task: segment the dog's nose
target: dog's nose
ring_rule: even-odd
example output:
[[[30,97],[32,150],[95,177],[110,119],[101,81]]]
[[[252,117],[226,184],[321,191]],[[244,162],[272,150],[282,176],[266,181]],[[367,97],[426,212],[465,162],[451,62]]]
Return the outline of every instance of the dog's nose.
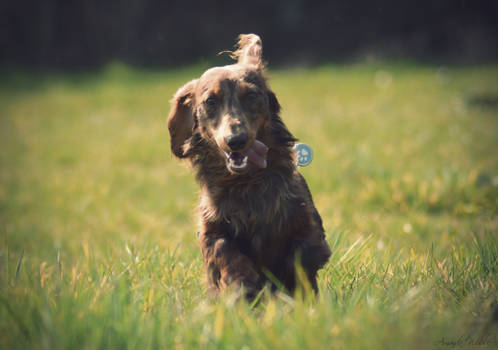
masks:
[[[226,138],[226,142],[229,147],[232,151],[239,151],[243,149],[246,145],[248,141],[248,135],[244,133],[240,133],[242,134],[231,135]]]

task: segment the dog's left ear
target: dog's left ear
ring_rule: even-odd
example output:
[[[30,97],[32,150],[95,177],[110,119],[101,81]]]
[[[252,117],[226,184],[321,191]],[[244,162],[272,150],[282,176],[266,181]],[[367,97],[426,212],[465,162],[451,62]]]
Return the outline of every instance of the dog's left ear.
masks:
[[[281,107],[275,95],[272,91],[268,89],[267,92],[269,107],[271,114],[271,128],[274,139],[278,143],[286,147],[292,147],[297,140],[289,131],[280,117],[279,114]]]
[[[180,158],[184,158],[187,157],[183,147],[186,141],[192,136],[195,123],[194,116],[194,91],[197,79],[189,82],[179,89],[174,96],[171,102],[171,109],[167,123],[170,134],[171,149],[174,155]]]
[[[239,40],[237,44],[238,48],[234,53],[234,57],[238,59],[238,64],[245,64],[254,65],[260,67],[262,66],[262,42],[259,36],[255,34],[239,34]]]
[[[270,90],[268,90],[267,94],[269,103],[269,107],[272,114],[277,114],[280,112],[281,108],[281,107],[277,99],[275,94]]]

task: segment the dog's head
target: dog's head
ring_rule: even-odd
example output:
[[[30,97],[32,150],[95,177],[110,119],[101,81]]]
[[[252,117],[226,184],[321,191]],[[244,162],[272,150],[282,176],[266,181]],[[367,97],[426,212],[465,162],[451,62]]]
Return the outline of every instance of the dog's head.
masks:
[[[229,172],[233,174],[241,174],[253,169],[265,168],[267,164],[267,155],[269,143],[270,124],[273,116],[279,112],[280,107],[273,92],[269,89],[263,72],[261,39],[255,33],[239,36],[238,48],[232,55],[238,60],[236,64],[208,69],[200,78],[190,81],[178,90],[173,99],[168,123],[171,139],[171,150],[178,158],[191,157],[191,149],[196,142],[193,138],[199,138],[223,159]]]

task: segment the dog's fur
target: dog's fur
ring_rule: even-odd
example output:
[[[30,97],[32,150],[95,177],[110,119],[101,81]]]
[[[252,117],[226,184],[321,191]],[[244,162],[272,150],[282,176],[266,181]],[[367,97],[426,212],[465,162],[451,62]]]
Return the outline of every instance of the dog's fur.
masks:
[[[196,172],[196,177],[201,187],[199,204],[200,218],[199,240],[208,277],[208,292],[215,293],[228,287],[238,289],[242,287],[246,297],[250,300],[267,282],[274,288],[279,284],[292,293],[297,286],[296,261],[301,265],[312,288],[317,291],[316,274],[329,258],[330,250],[326,242],[321,219],[313,203],[311,195],[304,179],[297,169],[292,148],[296,140],[288,130],[279,116],[280,106],[265,77],[262,61],[262,46],[260,38],[253,34],[239,36],[238,49],[231,54],[238,60],[236,64],[209,69],[199,78],[189,82],[178,90],[172,101],[168,123],[171,139],[171,150],[176,157],[189,159]],[[247,161],[247,154],[255,150],[257,155]]]

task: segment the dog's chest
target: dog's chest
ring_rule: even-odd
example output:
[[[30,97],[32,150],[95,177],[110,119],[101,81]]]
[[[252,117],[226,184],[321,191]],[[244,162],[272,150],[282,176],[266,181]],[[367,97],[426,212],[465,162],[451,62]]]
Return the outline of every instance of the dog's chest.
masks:
[[[288,232],[298,201],[295,194],[286,186],[272,186],[255,184],[251,186],[232,186],[227,188],[203,189],[201,193],[199,208],[204,221],[221,223],[226,230],[231,231],[226,233],[234,237],[239,237],[251,241],[255,249],[259,248],[269,240],[280,238]]]

